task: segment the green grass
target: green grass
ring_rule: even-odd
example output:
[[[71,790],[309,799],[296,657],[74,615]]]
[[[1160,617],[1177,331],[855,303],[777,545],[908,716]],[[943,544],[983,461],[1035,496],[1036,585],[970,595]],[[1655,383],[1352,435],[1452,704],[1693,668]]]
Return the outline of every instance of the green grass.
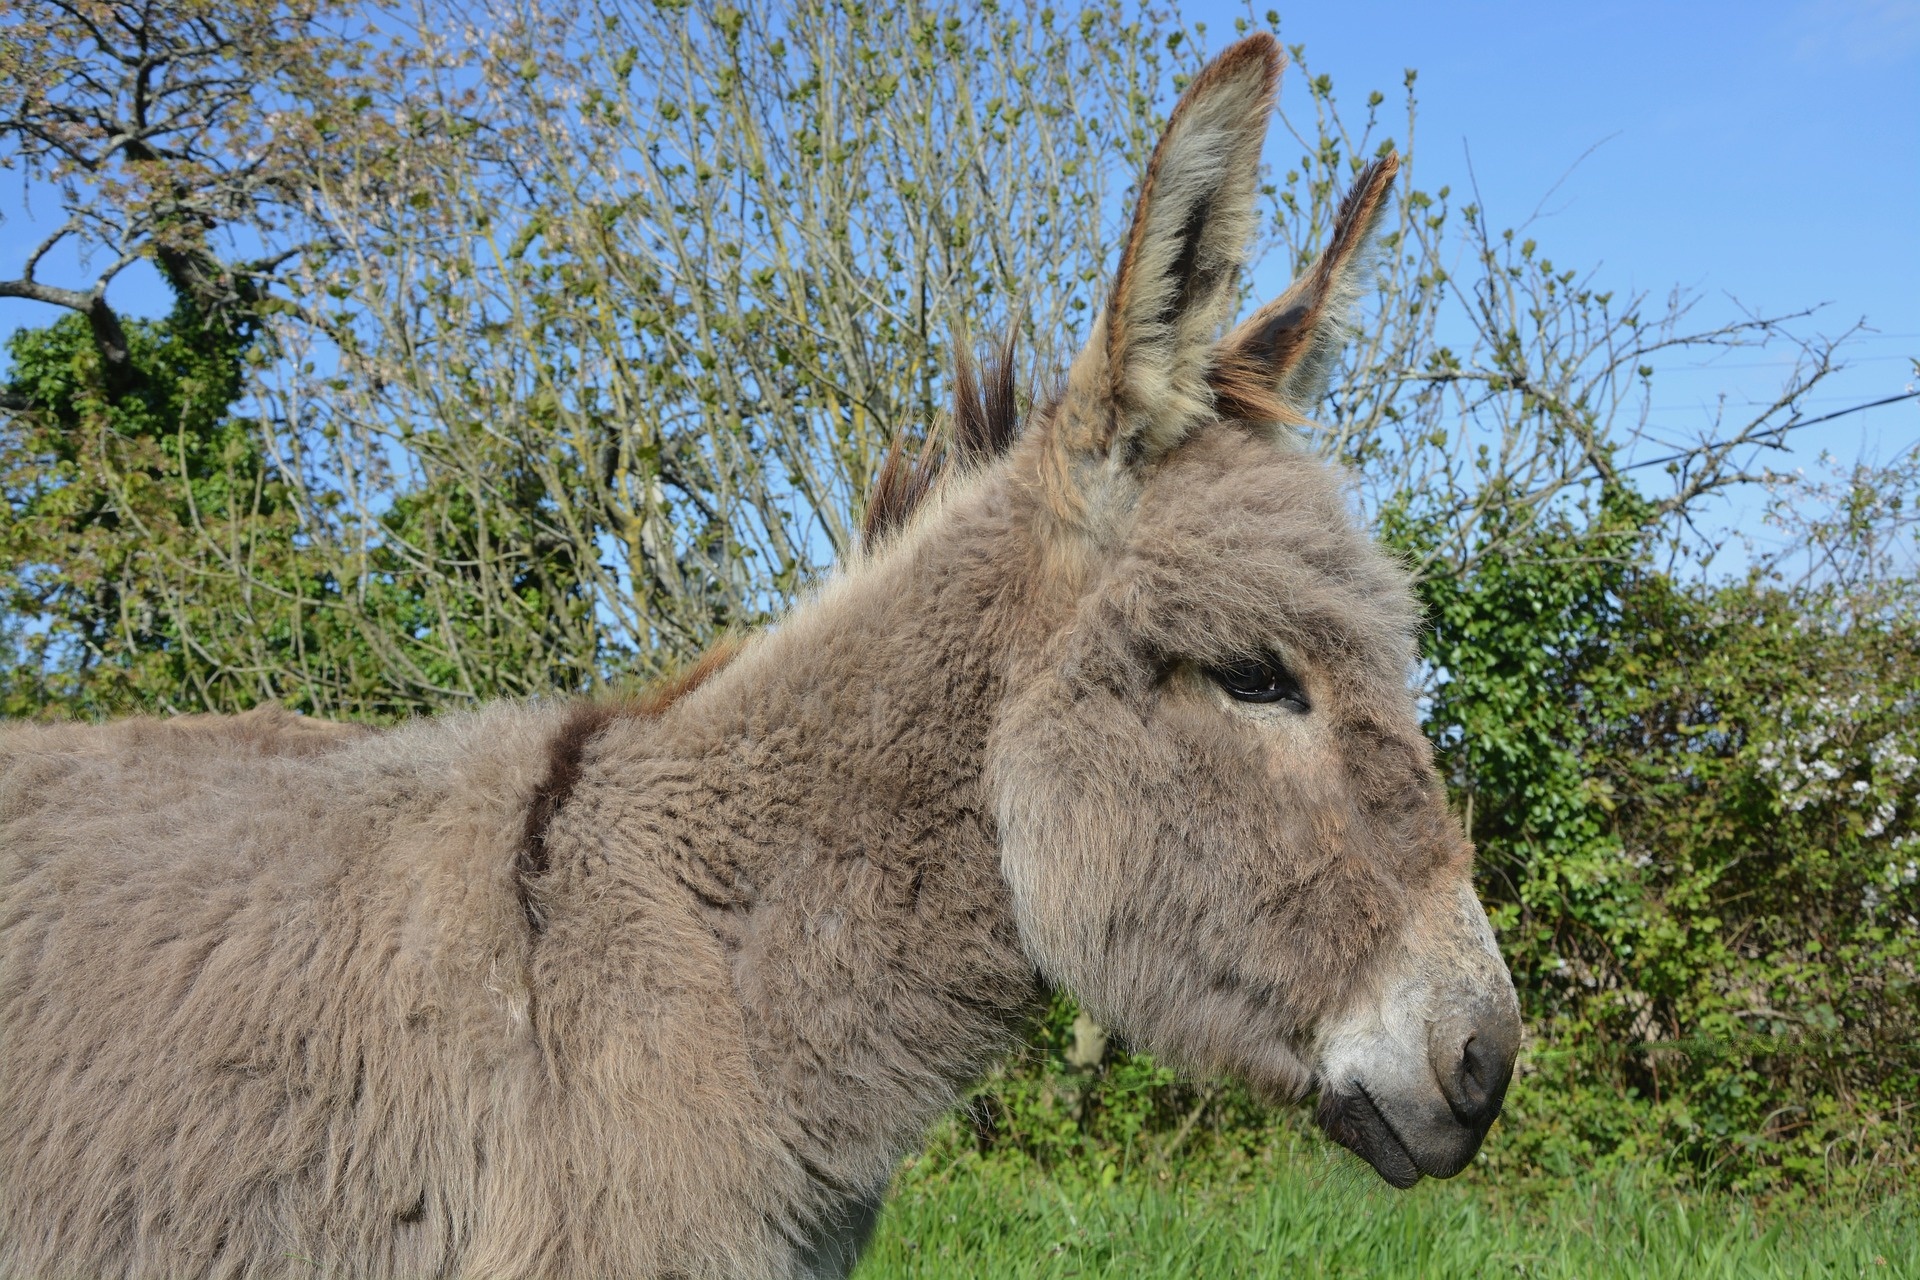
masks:
[[[1474,1170],[1449,1183],[1424,1182],[1410,1192],[1394,1193],[1348,1157],[1297,1149],[1230,1173],[1167,1169],[1107,1178],[1049,1173],[1009,1158],[928,1157],[905,1168],[855,1280],[901,1277],[1421,1277],[1631,1277],[1635,1280],[1798,1277],[1920,1277],[1920,1196],[1905,1187],[1872,1204],[1767,1209],[1727,1194],[1683,1195],[1644,1178],[1618,1177],[1504,1196]]]

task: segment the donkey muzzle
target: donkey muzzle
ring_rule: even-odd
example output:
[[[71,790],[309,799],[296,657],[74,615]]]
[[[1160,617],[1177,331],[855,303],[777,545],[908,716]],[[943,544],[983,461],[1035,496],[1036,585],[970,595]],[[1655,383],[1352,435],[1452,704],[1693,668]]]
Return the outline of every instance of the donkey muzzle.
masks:
[[[1491,993],[1466,1007],[1442,1016],[1429,1023],[1424,1066],[1402,1081],[1400,1072],[1382,1072],[1370,1083],[1359,1074],[1323,1081],[1317,1119],[1329,1137],[1365,1159],[1391,1186],[1409,1188],[1424,1175],[1445,1178],[1458,1174],[1474,1157],[1502,1107],[1522,1033],[1516,1007],[1509,993]]]

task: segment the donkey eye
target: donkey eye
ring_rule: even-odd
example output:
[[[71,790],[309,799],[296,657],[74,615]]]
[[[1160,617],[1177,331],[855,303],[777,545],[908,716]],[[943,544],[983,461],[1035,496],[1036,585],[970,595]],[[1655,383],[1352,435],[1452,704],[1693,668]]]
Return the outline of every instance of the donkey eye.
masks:
[[[1251,703],[1282,703],[1303,714],[1310,709],[1310,704],[1298,680],[1280,664],[1271,660],[1247,659],[1228,664],[1211,671],[1212,678],[1234,699]]]

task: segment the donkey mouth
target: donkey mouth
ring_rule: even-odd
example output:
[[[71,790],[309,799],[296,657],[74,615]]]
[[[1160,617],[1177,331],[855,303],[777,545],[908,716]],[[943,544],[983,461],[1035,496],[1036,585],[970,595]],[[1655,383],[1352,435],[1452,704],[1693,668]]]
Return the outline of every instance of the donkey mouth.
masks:
[[[1355,1080],[1350,1092],[1324,1089],[1315,1119],[1330,1139],[1360,1156],[1390,1185],[1398,1189],[1410,1188],[1421,1179],[1422,1173],[1408,1148],[1362,1086]]]

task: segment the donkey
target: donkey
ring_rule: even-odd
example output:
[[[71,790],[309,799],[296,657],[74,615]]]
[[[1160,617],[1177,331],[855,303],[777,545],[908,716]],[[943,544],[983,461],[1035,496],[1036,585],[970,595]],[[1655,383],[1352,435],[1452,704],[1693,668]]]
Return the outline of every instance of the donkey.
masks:
[[[1390,158],[1360,174],[1323,256],[1285,295],[1225,335],[1253,219],[1252,193],[1281,56],[1258,36],[1227,49],[1183,95],[1150,162],[1107,304],[1053,399],[1020,418],[1008,373],[961,375],[950,463],[892,458],[873,501],[871,544],[781,622],[647,703],[504,704],[379,732],[320,725],[283,713],[8,730],[0,787],[0,1275],[837,1277],[851,1270],[895,1166],[1005,1051],[1050,984],[1141,1045],[1196,1072],[1235,1074],[1278,1101],[1318,1090],[1320,1123],[1397,1187],[1464,1168],[1498,1112],[1521,1032],[1514,992],[1470,883],[1471,848],[1447,810],[1407,683],[1417,621],[1405,571],[1357,530],[1338,474],[1291,441],[1324,390],[1396,169]]]

